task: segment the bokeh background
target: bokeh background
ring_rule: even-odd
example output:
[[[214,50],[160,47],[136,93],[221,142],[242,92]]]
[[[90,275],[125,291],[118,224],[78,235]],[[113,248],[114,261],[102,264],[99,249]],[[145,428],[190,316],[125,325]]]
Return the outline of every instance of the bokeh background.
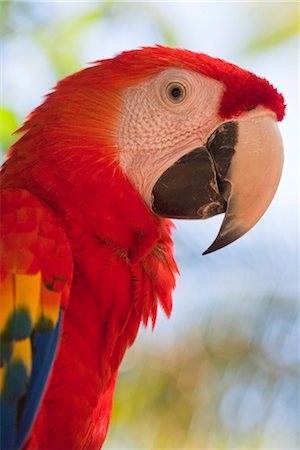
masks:
[[[238,242],[212,255],[200,256],[217,234],[222,217],[200,222],[177,221],[175,235],[176,255],[181,274],[174,296],[174,307],[171,319],[167,321],[161,312],[155,331],[142,329],[135,345],[129,350],[122,364],[116,391],[111,425],[104,449],[277,449],[290,450],[299,448],[299,237],[299,176],[298,172],[299,128],[299,3],[227,2],[83,2],[5,1],[0,2],[1,60],[0,146],[4,154],[14,139],[11,134],[58,80],[90,62],[112,56],[124,50],[157,43],[186,48],[228,60],[267,78],[284,94],[287,105],[287,116],[280,125],[285,145],[285,165],[281,185],[270,208],[258,225]]]

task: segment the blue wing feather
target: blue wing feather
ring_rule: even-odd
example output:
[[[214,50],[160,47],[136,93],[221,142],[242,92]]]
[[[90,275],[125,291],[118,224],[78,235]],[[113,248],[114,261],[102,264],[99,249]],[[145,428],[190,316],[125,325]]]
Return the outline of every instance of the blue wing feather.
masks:
[[[53,365],[59,340],[63,314],[63,310],[61,308],[58,322],[55,328],[50,332],[36,332],[34,337],[33,348],[34,352],[33,357],[33,362],[32,373],[22,417],[18,428],[16,440],[16,448],[21,448],[26,440],[36,415],[45,390],[50,372]]]
[[[1,429],[0,440],[0,447],[2,450],[11,449],[15,449],[14,445],[16,425],[17,411],[17,406],[16,402],[5,402],[2,400],[0,400],[0,420],[1,424],[0,431]]]
[[[29,385],[27,389],[26,396],[16,400],[1,400],[1,415],[0,419],[1,425],[1,449],[20,449],[25,443],[39,408],[47,383],[48,378],[52,368],[59,340],[64,310],[60,309],[59,319],[55,327],[52,331],[42,332],[35,332],[33,338],[33,347],[32,370]]]

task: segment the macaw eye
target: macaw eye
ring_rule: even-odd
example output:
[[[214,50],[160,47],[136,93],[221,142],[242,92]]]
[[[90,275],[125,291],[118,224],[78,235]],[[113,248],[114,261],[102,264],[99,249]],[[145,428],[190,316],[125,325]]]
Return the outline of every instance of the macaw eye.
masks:
[[[186,90],[184,86],[180,83],[176,82],[171,82],[173,83],[168,84],[166,91],[167,95],[167,97],[171,102],[176,103],[181,103],[184,99],[186,96]]]

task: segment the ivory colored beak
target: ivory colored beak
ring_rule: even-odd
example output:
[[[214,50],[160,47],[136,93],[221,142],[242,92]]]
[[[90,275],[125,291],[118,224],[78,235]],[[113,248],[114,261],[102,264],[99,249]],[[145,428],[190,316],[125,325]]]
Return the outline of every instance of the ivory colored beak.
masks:
[[[281,136],[275,119],[270,114],[246,119],[238,120],[238,137],[230,167],[222,183],[224,191],[222,194],[227,202],[227,206],[224,219],[217,237],[213,243],[203,254],[207,254],[226,246],[239,238],[250,230],[256,224],[266,211],[274,196],[280,180],[283,164],[283,146]]]

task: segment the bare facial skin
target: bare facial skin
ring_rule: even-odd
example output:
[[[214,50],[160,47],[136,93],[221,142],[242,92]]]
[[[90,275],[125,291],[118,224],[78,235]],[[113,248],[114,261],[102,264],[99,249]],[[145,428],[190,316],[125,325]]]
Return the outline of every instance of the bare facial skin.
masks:
[[[210,133],[220,122],[220,118],[217,113],[219,104],[224,89],[220,82],[184,69],[171,68],[133,88],[128,88],[123,98],[123,107],[122,120],[119,127],[118,144],[122,150],[120,154],[120,164],[123,169],[148,205],[150,205],[152,188],[159,177],[166,169],[182,156],[195,148],[202,146]],[[176,103],[169,99],[167,94],[170,83],[181,83],[185,89],[185,97],[180,103]]]

